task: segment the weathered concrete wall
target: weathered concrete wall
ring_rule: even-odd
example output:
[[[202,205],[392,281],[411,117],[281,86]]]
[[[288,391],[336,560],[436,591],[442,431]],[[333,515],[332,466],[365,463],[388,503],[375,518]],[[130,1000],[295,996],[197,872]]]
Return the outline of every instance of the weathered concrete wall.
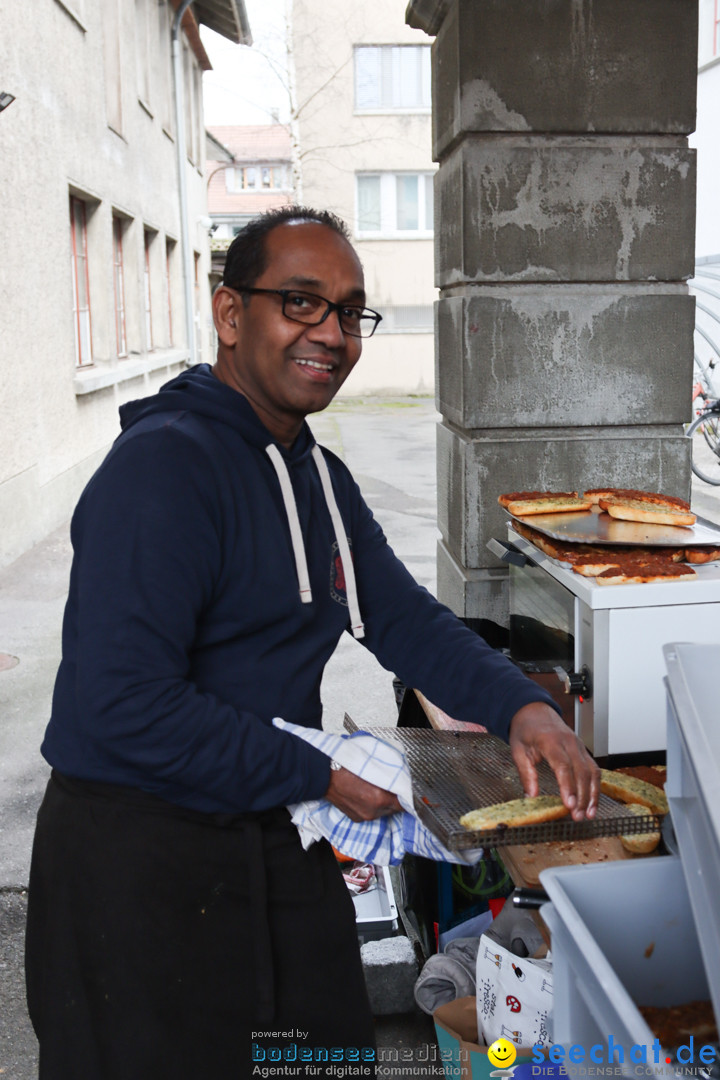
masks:
[[[0,361],[3,373],[0,394],[0,566],[5,566],[69,518],[83,486],[119,432],[118,405],[150,393],[185,366],[189,354],[185,324],[177,157],[170,119],[171,4],[165,0],[120,4],[106,0],[65,4],[57,0],[40,0],[32,4],[2,4],[2,88],[17,98],[1,115],[0,187],[3,199],[0,221]],[[76,368],[69,195],[83,199],[86,209],[92,364]],[[208,236],[200,221],[208,207],[201,158],[186,165],[190,242],[199,259],[196,310],[201,359],[211,360],[207,321],[210,313]],[[113,253],[113,215],[122,219],[126,355],[118,355]],[[198,59],[189,55],[186,92],[191,97],[198,136],[201,122],[201,86]],[[153,48],[147,62],[150,85],[144,103],[138,97],[143,67],[137,47],[147,15]],[[144,230],[152,236],[149,255],[151,342],[146,335]],[[119,85],[113,84],[105,50],[112,42],[121,59]],[[110,114],[109,100],[113,88],[120,96],[120,117]],[[166,261],[166,239],[173,250]]]
[[[694,251],[685,244],[694,229],[695,152],[670,141],[609,138],[545,137],[540,145],[530,137],[487,137],[465,141],[446,156],[436,184],[438,213],[436,283],[445,287],[464,281],[612,281],[690,278],[694,270]]]
[[[496,496],[505,490],[567,489],[604,484],[653,489],[687,497],[691,464],[681,425],[689,417],[694,309],[686,284],[694,265],[695,160],[686,138],[694,126],[697,42],[697,5],[680,0],[412,0],[408,21],[437,35],[433,53],[434,152],[441,165],[436,181],[436,281],[442,292],[436,310],[436,397],[443,418],[438,441],[439,556],[437,594],[460,614],[506,621],[505,571],[485,545],[506,530]]]
[[[690,0],[644,0],[640,4],[619,0],[455,0],[441,5],[445,12],[435,43],[433,117],[434,155],[441,160],[452,143],[476,132],[600,133],[604,132],[686,134],[694,129],[697,44],[697,5]]]
[[[684,286],[668,284],[632,288],[620,285],[578,285],[566,286],[528,286],[520,289],[499,285],[441,299],[436,308],[438,356],[436,379],[438,408],[447,420],[466,429],[492,428],[597,426],[645,422],[682,424],[690,411],[694,305]]]

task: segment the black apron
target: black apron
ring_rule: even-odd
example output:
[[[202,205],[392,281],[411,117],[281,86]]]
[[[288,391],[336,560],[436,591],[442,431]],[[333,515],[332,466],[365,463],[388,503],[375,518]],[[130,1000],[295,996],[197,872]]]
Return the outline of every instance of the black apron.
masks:
[[[329,845],[323,840],[304,852],[286,809],[239,815],[212,815],[184,809],[137,790],[69,779],[53,773],[38,815],[29,886],[26,964],[29,1013],[40,1044],[40,1080],[238,1080],[252,1076],[256,1064],[300,1069],[292,1075],[328,1075],[322,1065],[325,1054],[336,1070],[341,1062],[371,1065],[376,1040],[359,954],[354,907]],[[314,1067],[306,1072],[301,1063],[310,1057]]]

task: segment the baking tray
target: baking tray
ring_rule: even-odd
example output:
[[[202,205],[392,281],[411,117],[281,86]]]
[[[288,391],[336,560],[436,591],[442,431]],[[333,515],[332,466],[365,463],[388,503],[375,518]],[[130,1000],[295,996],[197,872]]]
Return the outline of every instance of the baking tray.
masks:
[[[720,528],[712,522],[699,517],[693,526],[672,526],[621,521],[602,511],[594,510],[569,513],[541,514],[522,517],[510,514],[505,510],[508,517],[555,539],[570,542],[582,543],[665,546],[720,545]]]
[[[624,834],[640,834],[659,829],[662,821],[656,815],[629,816],[621,805],[601,794],[596,818],[579,822],[567,818],[543,824],[485,831],[469,831],[459,824],[459,818],[470,810],[522,797],[524,792],[508,745],[496,736],[472,732],[442,732],[424,729],[367,727],[362,729],[401,749],[405,755],[411,774],[415,807],[418,816],[430,830],[449,850],[458,851],[481,847],[501,847],[559,841],[569,841]],[[546,763],[541,762],[538,768],[540,794],[559,794],[553,772]],[[350,731],[358,730],[353,720],[346,716],[345,728]]]

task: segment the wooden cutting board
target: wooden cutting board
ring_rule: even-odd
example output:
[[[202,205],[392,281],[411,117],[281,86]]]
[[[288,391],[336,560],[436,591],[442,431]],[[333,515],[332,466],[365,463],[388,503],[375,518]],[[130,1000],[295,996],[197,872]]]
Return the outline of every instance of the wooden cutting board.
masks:
[[[561,841],[531,845],[521,845],[503,848],[498,854],[509,873],[515,885],[519,887],[536,887],[540,885],[539,875],[541,871],[549,867],[569,865],[580,865],[610,861],[626,860],[635,857],[624,849],[619,837],[600,837],[592,839],[577,841]]]

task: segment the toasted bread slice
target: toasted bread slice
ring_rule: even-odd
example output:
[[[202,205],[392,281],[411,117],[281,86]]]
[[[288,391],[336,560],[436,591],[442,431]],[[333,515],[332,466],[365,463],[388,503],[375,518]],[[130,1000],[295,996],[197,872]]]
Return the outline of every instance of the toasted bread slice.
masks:
[[[655,850],[659,844],[661,837],[660,830],[655,829],[646,833],[635,833],[621,834],[620,838],[623,848],[633,854],[648,854]],[[641,816],[648,816],[652,813],[649,808],[637,803],[629,803],[625,808],[630,814]]]
[[[610,572],[614,567],[619,571],[648,572],[652,570],[661,571],[666,567],[672,568],[683,555],[683,549],[643,547],[638,546],[632,548],[606,549],[598,554],[588,554],[577,559],[573,566],[574,572],[589,577],[597,577]],[[668,575],[673,577],[682,576],[692,576],[681,572]]]
[[[662,765],[638,765],[634,766],[622,766],[613,771],[626,775],[638,778],[659,788],[663,789],[666,781],[666,766]]]
[[[578,491],[566,492],[532,491],[522,492],[506,493],[498,496],[498,503],[506,509],[511,502],[530,500],[541,498],[578,498]]]
[[[613,771],[601,769],[601,789],[602,793],[618,801],[625,803],[635,803],[646,807],[656,814],[666,814],[669,808],[664,792],[652,784],[647,783],[637,778]]]
[[[587,489],[584,493],[586,498],[591,498],[593,503],[598,503],[604,499],[623,499],[640,500],[660,505],[671,506],[686,511],[690,510],[690,503],[677,497],[662,494],[630,489],[608,488]]]
[[[695,571],[691,567],[670,563],[640,563],[611,568],[597,575],[595,579],[598,585],[643,584],[684,580],[696,577]]]
[[[639,499],[600,499],[599,506],[613,517],[620,520],[679,526],[692,526],[696,520],[696,514],[676,507],[667,507],[658,503],[647,502]]]
[[[590,501],[577,497],[562,495],[550,495],[541,497],[515,500],[509,503],[506,507],[509,513],[522,517],[540,514],[556,513],[577,512],[590,510],[592,505]]]
[[[608,570],[620,567],[620,558],[607,553],[588,553],[577,558],[573,564],[573,568],[574,572],[586,577],[594,577]]]
[[[540,795],[533,797],[528,797],[495,804],[468,812],[459,819],[461,825],[468,830],[477,831],[487,831],[505,827],[515,827],[543,823],[565,817],[569,812],[559,796]]]
[[[684,549],[684,554],[685,560],[689,563],[697,565],[716,561],[720,560],[720,547],[701,546]]]

